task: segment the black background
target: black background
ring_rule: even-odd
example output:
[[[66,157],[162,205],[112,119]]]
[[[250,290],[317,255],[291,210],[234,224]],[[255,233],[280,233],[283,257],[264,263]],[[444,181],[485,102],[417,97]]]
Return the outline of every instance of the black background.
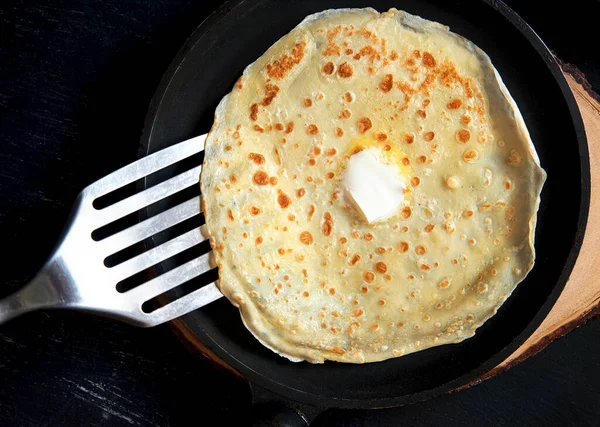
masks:
[[[0,237],[3,279],[0,283],[0,296],[4,296],[28,281],[47,257],[67,217],[76,195],[84,186],[136,158],[146,109],[165,69],[192,30],[221,2],[185,0],[25,1],[2,0],[1,6],[0,85]],[[83,314],[68,312],[34,313],[0,327],[0,426],[168,426],[211,425],[210,419],[244,425],[250,404],[248,386],[189,352],[166,326],[143,330]],[[600,425],[600,322],[594,321],[550,345],[546,350],[499,377],[472,388],[408,407],[373,411],[329,410],[314,423],[322,426],[437,425]],[[506,2],[523,16],[560,58],[579,67],[600,93],[600,56],[596,46],[588,47],[581,40],[598,40],[597,20],[600,15],[600,3],[592,0],[577,0],[556,8],[533,1],[513,0]]]

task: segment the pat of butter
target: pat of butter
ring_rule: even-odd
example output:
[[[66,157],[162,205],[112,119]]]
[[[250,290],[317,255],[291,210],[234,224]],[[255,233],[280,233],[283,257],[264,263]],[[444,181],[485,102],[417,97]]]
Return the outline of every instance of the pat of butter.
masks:
[[[398,213],[400,205],[404,202],[404,194],[407,187],[405,180],[397,166],[383,163],[380,157],[380,151],[374,148],[370,148],[361,151],[351,156],[348,162],[343,182],[345,196],[368,223],[383,221]]]

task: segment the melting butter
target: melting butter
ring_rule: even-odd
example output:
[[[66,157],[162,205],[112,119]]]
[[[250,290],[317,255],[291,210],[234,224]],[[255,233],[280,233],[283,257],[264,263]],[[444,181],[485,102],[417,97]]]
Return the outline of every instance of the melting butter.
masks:
[[[405,194],[407,190],[407,179],[401,172],[400,168],[394,164],[385,163],[382,158],[383,154],[379,149],[371,147],[362,150],[349,157],[342,183],[345,196],[366,222],[371,223],[384,221],[398,213],[399,209],[405,200]]]

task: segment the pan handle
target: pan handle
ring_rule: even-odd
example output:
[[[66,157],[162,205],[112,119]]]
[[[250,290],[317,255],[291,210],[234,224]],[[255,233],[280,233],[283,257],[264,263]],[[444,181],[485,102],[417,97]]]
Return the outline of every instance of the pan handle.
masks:
[[[308,427],[310,423],[325,409],[301,403],[283,397],[255,384],[250,383],[253,400],[252,415],[252,427]]]

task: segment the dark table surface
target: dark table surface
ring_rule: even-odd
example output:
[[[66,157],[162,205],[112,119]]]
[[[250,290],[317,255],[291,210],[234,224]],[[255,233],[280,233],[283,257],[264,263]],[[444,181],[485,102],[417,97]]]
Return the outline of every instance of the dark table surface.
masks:
[[[49,254],[67,217],[76,195],[84,186],[136,158],[143,121],[150,100],[166,67],[189,34],[221,2],[190,0],[3,0],[0,4],[1,33],[0,50],[0,243],[2,251],[0,298],[27,282]],[[187,350],[166,325],[145,331],[109,320],[71,312],[39,312],[0,326],[0,426],[176,426],[225,424],[244,425],[250,406],[248,386]],[[593,320],[508,372],[475,387],[404,408],[367,411],[328,410],[314,424],[324,426],[450,426],[517,425],[536,426],[559,425],[600,425],[600,321]],[[506,2],[525,18],[559,57],[584,71],[595,91],[600,92],[600,54],[595,44],[590,49],[582,40],[597,41],[600,4],[597,0],[574,0],[555,8],[551,3],[512,0]]]

